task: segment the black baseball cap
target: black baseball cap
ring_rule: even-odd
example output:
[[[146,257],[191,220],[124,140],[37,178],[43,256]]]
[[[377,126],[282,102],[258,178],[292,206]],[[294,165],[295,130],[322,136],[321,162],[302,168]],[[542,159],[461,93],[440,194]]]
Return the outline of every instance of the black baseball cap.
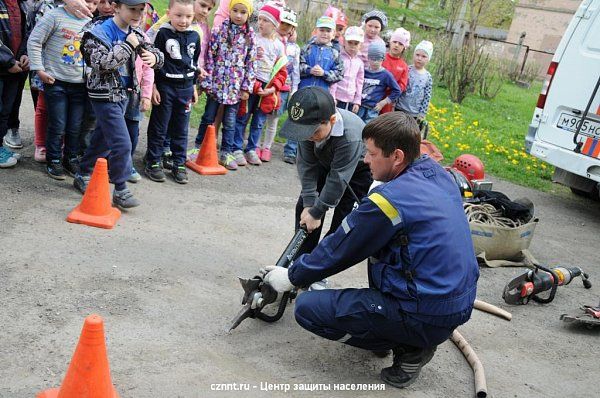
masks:
[[[330,120],[331,116],[336,113],[335,101],[329,91],[317,86],[310,87],[302,88],[292,95],[288,102],[288,118],[283,125],[280,132],[281,137],[299,141],[304,141],[311,137],[322,122]]]

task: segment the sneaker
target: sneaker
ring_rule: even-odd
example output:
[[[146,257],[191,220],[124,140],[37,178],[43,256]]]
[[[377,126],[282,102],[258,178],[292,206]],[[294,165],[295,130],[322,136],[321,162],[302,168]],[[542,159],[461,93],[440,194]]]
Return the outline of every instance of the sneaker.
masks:
[[[75,188],[83,194],[84,194],[91,178],[89,175],[86,175],[76,174],[74,178],[73,184]]]
[[[403,346],[399,346],[393,349],[394,357],[392,366],[382,369],[380,376],[385,383],[398,388],[403,388],[408,386],[414,382],[420,373],[421,368],[429,362],[433,357],[436,350],[437,346],[426,348],[422,348]]]
[[[316,291],[328,289],[330,288],[330,285],[327,279],[323,279],[323,280],[315,282],[309,286],[309,291]]]
[[[154,163],[146,166],[144,170],[144,172],[149,179],[156,182],[162,182],[166,181],[166,176],[160,163],[156,162]]]
[[[118,207],[126,209],[136,207],[140,205],[140,201],[136,199],[128,188],[120,191],[114,190],[113,195],[113,204]]]
[[[36,146],[35,149],[34,156],[34,160],[41,163],[45,163],[46,161],[46,148],[43,146]]]
[[[268,148],[262,149],[260,156],[261,161],[266,162],[270,162],[270,161],[272,157],[272,153],[270,149]]]
[[[239,150],[233,152],[233,155],[235,159],[237,165],[242,167],[247,165],[247,162],[245,157],[243,151]]]
[[[231,153],[222,153],[219,159],[219,163],[227,169],[230,170],[236,170],[238,169],[238,165],[233,154]]]
[[[79,171],[79,161],[76,157],[66,160],[68,159],[63,159],[62,165],[65,172],[71,176],[71,177],[75,177],[76,173],[77,175]]]
[[[258,166],[262,164],[262,162],[259,157],[256,151],[254,150],[250,150],[245,153],[245,157],[248,163],[252,165]]]
[[[191,149],[187,151],[187,160],[193,162],[195,162],[199,153],[199,148],[194,147],[194,148]]]
[[[186,168],[184,165],[174,165],[171,171],[173,177],[175,181],[176,182],[180,184],[187,184],[189,180],[188,179]]]
[[[7,168],[15,166],[17,163],[17,159],[13,157],[13,153],[9,150],[2,146],[0,146],[0,168]]]
[[[142,178],[135,168],[132,168],[131,174],[129,178],[128,177],[128,182],[135,183],[139,182]]]
[[[291,164],[295,164],[296,162],[296,156],[286,155],[283,157],[283,161],[286,163]]]
[[[165,152],[162,157],[162,165],[164,169],[168,170],[172,170],[173,166],[173,163],[172,152],[168,151],[170,152]]]
[[[66,176],[62,165],[60,160],[54,160],[47,162],[46,169],[49,176],[54,179],[59,180],[65,180]]]
[[[260,160],[261,157],[262,159],[262,151],[263,151],[262,149],[257,147],[255,150],[256,153]]]
[[[4,145],[5,145],[12,149],[19,149],[23,148],[23,146],[19,131],[18,129],[9,129],[3,141]]]

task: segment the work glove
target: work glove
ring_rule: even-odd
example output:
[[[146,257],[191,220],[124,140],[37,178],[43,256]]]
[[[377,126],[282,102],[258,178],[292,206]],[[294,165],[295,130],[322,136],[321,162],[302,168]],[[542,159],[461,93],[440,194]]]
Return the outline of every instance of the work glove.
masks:
[[[287,292],[292,290],[294,286],[290,281],[288,275],[288,269],[283,267],[275,266],[267,266],[263,269],[267,272],[263,280],[270,285],[273,289],[279,293]]]

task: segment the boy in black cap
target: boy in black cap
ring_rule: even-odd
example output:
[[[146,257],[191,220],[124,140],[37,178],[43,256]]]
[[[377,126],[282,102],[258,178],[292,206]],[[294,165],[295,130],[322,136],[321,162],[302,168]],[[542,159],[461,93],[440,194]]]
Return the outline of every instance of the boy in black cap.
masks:
[[[363,163],[365,149],[362,140],[363,121],[356,114],[335,107],[334,99],[328,91],[319,87],[312,86],[298,90],[290,99],[288,105],[288,118],[282,127],[281,132],[282,137],[299,141],[297,166],[302,188],[296,207],[296,227],[305,226],[310,234],[299,251],[298,255],[311,252],[318,244],[322,228],[322,222],[328,208],[335,208],[328,235],[335,231],[352,209],[355,201],[360,200],[366,195],[372,182],[372,178],[369,167]]]

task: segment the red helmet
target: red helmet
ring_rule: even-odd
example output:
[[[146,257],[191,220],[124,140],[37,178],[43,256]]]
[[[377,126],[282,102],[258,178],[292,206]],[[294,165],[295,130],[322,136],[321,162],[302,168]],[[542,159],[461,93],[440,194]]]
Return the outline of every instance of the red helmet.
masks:
[[[469,181],[474,180],[484,179],[484,166],[480,159],[474,155],[468,154],[463,154],[456,158],[453,163],[452,167],[462,172],[466,176]]]

